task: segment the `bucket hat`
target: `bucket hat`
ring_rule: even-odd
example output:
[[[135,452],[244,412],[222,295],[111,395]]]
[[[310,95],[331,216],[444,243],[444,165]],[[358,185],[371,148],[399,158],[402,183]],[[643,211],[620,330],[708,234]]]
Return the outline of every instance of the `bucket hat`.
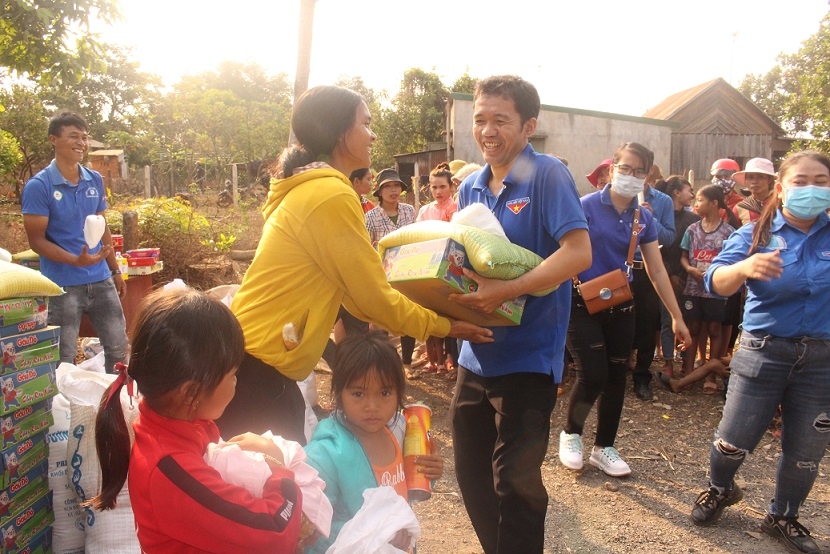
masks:
[[[589,174],[585,176],[593,186],[597,188],[598,177],[599,173],[603,168],[608,167],[613,163],[613,159],[605,159]]]
[[[762,158],[751,158],[746,164],[744,171],[740,171],[733,174],[732,179],[742,186],[745,184],[745,175],[748,173],[755,173],[768,175],[774,178],[777,176],[773,164],[770,160]]]
[[[376,180],[376,184],[372,194],[376,197],[380,198],[380,191],[383,186],[390,183],[399,183],[404,191],[408,191],[411,187],[402,180],[396,170],[392,168],[387,169],[384,169],[378,173]]]

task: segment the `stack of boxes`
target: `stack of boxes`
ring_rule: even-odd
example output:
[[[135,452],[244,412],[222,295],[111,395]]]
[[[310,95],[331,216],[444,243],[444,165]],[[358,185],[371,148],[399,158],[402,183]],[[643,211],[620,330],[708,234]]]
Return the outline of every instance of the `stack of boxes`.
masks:
[[[151,274],[163,270],[163,263],[160,257],[160,248],[142,248],[140,249],[129,250],[125,252],[128,266],[128,273],[130,276]]]
[[[3,358],[0,379],[2,394],[0,401],[0,551],[11,554],[20,552],[41,553],[51,552],[52,525],[54,518],[52,507],[52,494],[48,481],[48,448],[47,433],[53,422],[51,399],[57,392],[55,369],[59,362],[59,347],[60,327],[47,327],[48,296],[0,299],[0,346]]]

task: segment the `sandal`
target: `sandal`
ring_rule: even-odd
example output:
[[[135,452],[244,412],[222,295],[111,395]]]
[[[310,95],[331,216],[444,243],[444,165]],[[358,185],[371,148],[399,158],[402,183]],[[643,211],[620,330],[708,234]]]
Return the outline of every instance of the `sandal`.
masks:
[[[437,373],[438,371],[438,366],[430,362],[425,365],[421,371],[423,373]]]
[[[718,393],[719,389],[716,382],[704,382],[703,387],[703,393],[709,395],[713,395]]]
[[[657,376],[659,381],[667,391],[676,394],[678,392],[674,390],[671,385],[671,377],[663,372],[658,372]]]

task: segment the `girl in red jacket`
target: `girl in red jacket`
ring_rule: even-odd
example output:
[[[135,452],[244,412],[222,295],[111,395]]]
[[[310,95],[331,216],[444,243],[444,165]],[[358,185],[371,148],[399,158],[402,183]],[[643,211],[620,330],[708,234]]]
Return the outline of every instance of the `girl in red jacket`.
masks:
[[[129,373],[125,366],[102,400],[96,423],[96,444],[102,468],[102,492],[90,502],[97,509],[111,509],[129,474],[129,491],[142,552],[153,553],[240,552],[295,552],[300,539],[302,514],[300,492],[290,471],[284,468],[281,450],[270,440],[249,433],[229,439],[244,449],[263,453],[272,471],[261,498],[254,497],[244,488],[226,483],[203,459],[208,443],[219,442],[219,432],[213,420],[220,416],[235,393],[236,372],[244,354],[244,340],[240,326],[229,309],[220,302],[194,290],[158,291],[145,298],[132,333],[132,349]],[[119,397],[125,381],[131,394],[134,380],[141,393],[138,416],[133,425],[135,440],[131,453],[130,440]]]

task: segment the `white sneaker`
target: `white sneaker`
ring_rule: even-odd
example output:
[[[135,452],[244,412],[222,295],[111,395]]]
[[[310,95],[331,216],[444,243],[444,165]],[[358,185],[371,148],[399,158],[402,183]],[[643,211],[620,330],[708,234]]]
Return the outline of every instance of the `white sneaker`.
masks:
[[[627,476],[631,474],[631,470],[629,466],[620,456],[616,448],[612,447],[607,447],[601,448],[594,446],[588,462],[598,468],[610,476],[617,477]]]
[[[564,466],[569,469],[578,470],[583,468],[583,445],[581,436],[578,434],[568,434],[563,430],[560,434],[559,459]]]

